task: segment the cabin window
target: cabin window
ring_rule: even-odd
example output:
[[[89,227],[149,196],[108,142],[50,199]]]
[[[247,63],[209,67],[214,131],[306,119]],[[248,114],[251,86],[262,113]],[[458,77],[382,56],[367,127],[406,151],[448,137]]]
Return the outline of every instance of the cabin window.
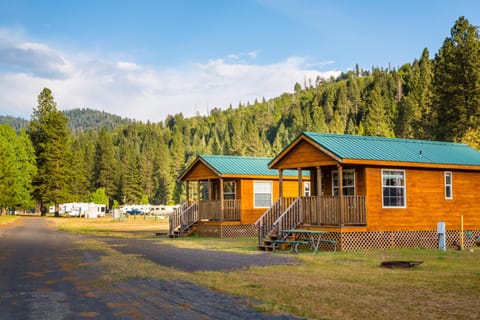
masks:
[[[405,193],[405,171],[401,170],[382,170],[382,197],[383,201],[382,206],[384,208],[406,208]]]
[[[445,172],[444,175],[445,194],[445,199],[453,199],[452,180],[452,173],[450,172]]]
[[[235,181],[225,181],[224,184],[223,192],[224,194],[224,199],[227,200],[233,200],[235,199],[236,191],[236,186]]]
[[[309,197],[311,195],[310,182],[304,182],[304,195],[305,197]]]
[[[272,201],[272,182],[265,182],[255,181],[254,184],[254,208],[267,208],[271,207]]]
[[[342,176],[343,191],[343,195],[346,196],[355,195],[355,173],[354,169],[350,169],[348,170],[344,170]],[[338,196],[339,192],[339,186],[338,171],[333,171],[332,174],[332,195],[337,196]]]

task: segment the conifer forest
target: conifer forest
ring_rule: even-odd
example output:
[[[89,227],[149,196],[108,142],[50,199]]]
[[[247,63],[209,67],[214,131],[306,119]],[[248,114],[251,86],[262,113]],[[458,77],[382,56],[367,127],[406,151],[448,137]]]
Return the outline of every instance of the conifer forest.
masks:
[[[141,122],[90,109],[58,110],[53,93],[49,88],[39,89],[38,101],[32,101],[33,111],[30,121],[0,116],[0,177],[0,208],[4,213],[11,208],[33,208],[60,203],[89,201],[100,191],[114,204],[147,202],[151,204],[178,204],[185,200],[184,186],[176,180],[198,154],[210,154],[256,156],[275,156],[303,131],[461,142],[480,149],[480,40],[478,27],[474,26],[464,17],[459,17],[437,52],[431,53],[425,48],[415,60],[398,67],[356,67],[336,78],[324,79],[304,79],[303,83],[292,83],[292,91],[271,99],[264,99],[211,109],[208,114],[187,118],[180,114],[169,115],[163,122]]]

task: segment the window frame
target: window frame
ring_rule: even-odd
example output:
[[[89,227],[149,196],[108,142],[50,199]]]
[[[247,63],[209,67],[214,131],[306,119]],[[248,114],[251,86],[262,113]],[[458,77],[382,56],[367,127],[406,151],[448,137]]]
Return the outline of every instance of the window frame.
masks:
[[[305,181],[302,183],[304,183],[303,187],[304,191],[303,189],[303,195],[306,197],[310,197],[311,195],[311,185],[310,181]]]
[[[445,171],[444,174],[444,195],[446,200],[452,200],[453,198],[453,175],[451,171]],[[449,176],[451,182],[447,183],[447,176]],[[447,190],[449,190],[449,196]]]
[[[342,181],[345,177],[345,173],[348,173],[353,172],[353,185],[351,185],[347,186],[343,184],[343,180],[342,182],[343,196],[349,196],[345,193],[345,189],[349,188],[353,188],[353,195],[356,195],[356,178],[355,169],[344,169],[343,172],[342,177]],[[338,182],[339,184],[338,174],[338,170],[333,170],[332,173],[331,183],[332,185],[332,196],[338,196],[338,190],[336,195],[335,191],[339,189]],[[335,186],[335,174],[337,177],[337,186]]]
[[[255,209],[258,208],[269,208],[272,206],[273,200],[273,182],[271,181],[261,181],[256,180],[258,181],[253,181],[253,206]],[[262,205],[257,205],[257,195],[266,195],[267,193],[270,197],[270,202],[269,204],[264,206]],[[268,184],[270,185],[270,189],[269,193],[265,192],[258,192],[257,189],[257,184]],[[259,199],[258,201],[264,201],[263,199]]]
[[[382,208],[393,209],[402,209],[407,208],[407,199],[406,178],[407,180],[406,174],[406,170],[402,169],[382,169],[381,172],[381,191],[382,195],[381,199],[382,203]],[[385,193],[384,195],[385,188],[391,188],[402,189],[403,191],[403,204],[401,207],[400,205],[396,206],[389,205],[385,205]],[[386,174],[386,172],[400,172],[402,173],[403,185],[399,186],[390,186],[384,185],[384,178]]]
[[[236,200],[236,181],[234,180],[225,180],[223,183],[223,199],[226,200]],[[225,192],[228,187],[228,185],[231,185],[233,190],[234,191],[229,192]],[[226,197],[229,196],[230,196],[230,198]],[[233,198],[232,196],[233,194]]]

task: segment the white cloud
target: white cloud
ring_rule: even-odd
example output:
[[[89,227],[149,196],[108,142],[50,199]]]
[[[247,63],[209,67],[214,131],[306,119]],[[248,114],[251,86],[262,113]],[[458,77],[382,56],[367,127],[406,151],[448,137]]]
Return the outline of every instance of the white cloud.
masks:
[[[13,67],[24,72],[28,72],[37,77],[52,78],[66,78],[72,70],[72,64],[59,52],[50,48],[43,44],[31,42],[13,43],[4,38],[0,34],[0,65]]]
[[[214,59],[201,63],[167,69],[160,69],[128,61],[107,61],[95,56],[65,53],[41,43],[16,41],[10,40],[10,44],[0,47],[0,70],[0,114],[19,116],[29,118],[33,109],[36,105],[37,96],[45,86],[52,90],[59,109],[66,109],[88,107],[139,120],[156,122],[164,120],[168,114],[175,114],[181,112],[186,116],[191,116],[197,113],[203,114],[214,107],[225,108],[231,104],[235,106],[240,102],[252,102],[256,99],[275,97],[285,92],[292,92],[295,82],[303,83],[304,79],[316,80],[317,76],[327,78],[338,75],[337,71],[320,72],[311,66],[317,62],[307,61],[300,57],[291,57],[279,62],[267,65],[261,65],[238,61],[230,62],[234,56],[226,57],[229,61],[222,59]],[[252,51],[246,55],[254,59],[258,51]],[[0,38],[5,36],[5,32],[0,33]]]

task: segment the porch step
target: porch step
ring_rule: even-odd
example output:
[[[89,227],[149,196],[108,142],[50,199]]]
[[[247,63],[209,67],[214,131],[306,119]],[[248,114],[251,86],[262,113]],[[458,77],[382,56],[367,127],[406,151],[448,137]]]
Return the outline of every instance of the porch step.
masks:
[[[278,236],[276,235],[271,235],[263,239],[263,244],[259,245],[258,248],[259,250],[266,251],[274,251],[274,241],[278,239]]]
[[[181,230],[177,230],[173,231],[173,234],[170,234],[169,237],[171,238],[186,237],[196,232],[198,228],[198,224],[196,223],[190,226],[185,230],[182,232]]]

